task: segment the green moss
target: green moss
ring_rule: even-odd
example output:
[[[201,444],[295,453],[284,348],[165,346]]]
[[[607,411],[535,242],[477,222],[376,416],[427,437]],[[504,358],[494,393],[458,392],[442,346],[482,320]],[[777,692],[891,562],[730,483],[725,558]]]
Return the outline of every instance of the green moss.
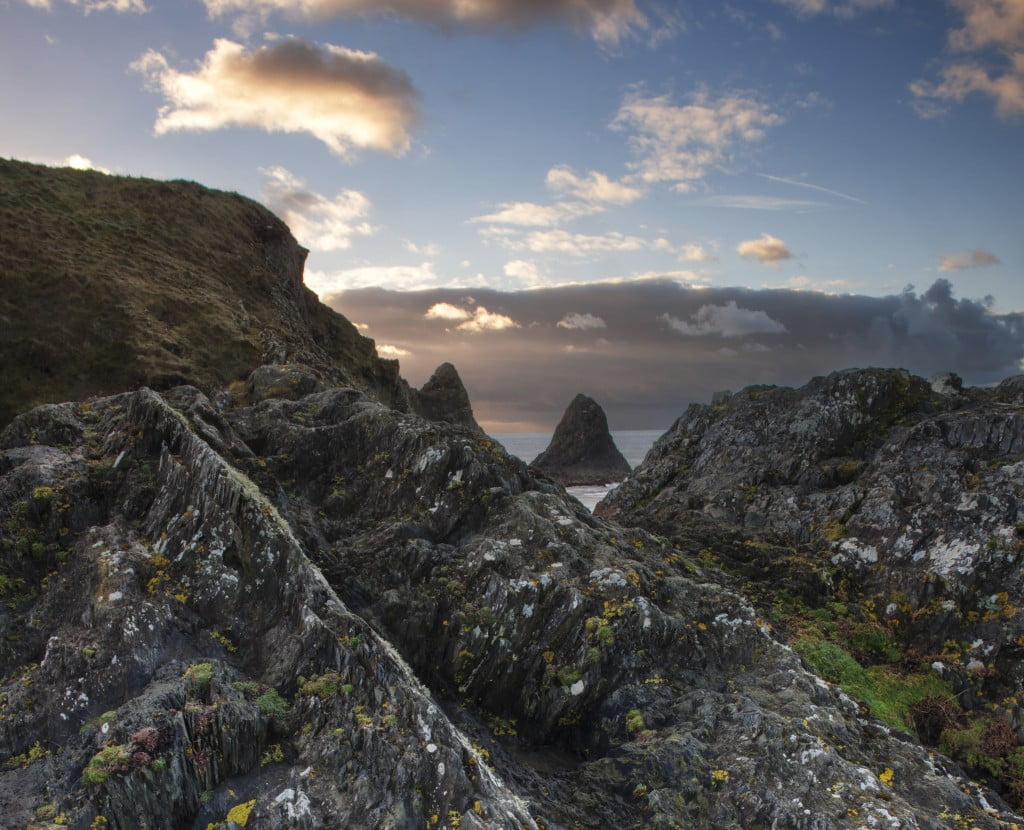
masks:
[[[257,697],[255,701],[261,712],[268,717],[286,718],[289,710],[289,703],[275,690],[272,689]]]
[[[626,716],[626,728],[628,733],[632,734],[643,731],[646,727],[645,719],[642,712],[636,708],[628,712]]]
[[[337,673],[331,672],[318,677],[314,677],[302,683],[297,694],[304,696],[315,696],[325,700],[330,698],[336,695],[341,687],[341,678]]]
[[[822,640],[805,640],[795,643],[794,647],[819,675],[837,685],[847,694],[865,704],[873,715],[893,727],[914,734],[914,729],[908,718],[910,707],[919,700],[932,696],[954,697],[951,685],[932,672],[901,673],[890,666],[878,665],[865,668],[847,651],[836,644]]]
[[[105,747],[95,754],[86,766],[82,773],[82,780],[88,786],[98,786],[104,784],[111,773],[117,771],[125,771],[129,765],[128,745],[111,745]]]
[[[212,679],[213,669],[212,664],[208,662],[200,662],[192,665],[187,668],[183,675],[184,679],[189,681],[200,687],[204,687],[208,686]]]

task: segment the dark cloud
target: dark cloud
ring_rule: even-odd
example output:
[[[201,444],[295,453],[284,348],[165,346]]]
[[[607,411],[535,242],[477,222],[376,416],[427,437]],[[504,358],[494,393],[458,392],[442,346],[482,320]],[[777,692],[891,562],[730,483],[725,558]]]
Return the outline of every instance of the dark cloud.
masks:
[[[604,405],[613,429],[666,428],[690,402],[707,402],[714,391],[757,383],[799,385],[816,375],[851,366],[899,366],[926,376],[939,371],[957,371],[971,384],[987,384],[1019,371],[1024,352],[1024,314],[991,314],[989,302],[955,298],[950,282],[940,279],[921,294],[909,286],[903,293],[886,297],[842,296],[793,291],[687,287],[671,281],[592,284],[507,293],[486,289],[396,292],[373,288],[348,291],[327,299],[354,322],[368,324],[371,338],[410,351],[401,361],[403,375],[416,385],[423,383],[437,365],[448,359],[456,365],[472,397],[477,417],[496,432],[513,424],[552,428],[575,393],[587,393]],[[479,307],[517,322],[517,328],[473,332],[459,331],[449,318],[425,316],[438,302],[470,312]],[[605,326],[559,326],[566,319],[600,319]],[[683,336],[670,320],[690,321],[690,330]],[[730,322],[730,336],[723,337],[724,322]]]

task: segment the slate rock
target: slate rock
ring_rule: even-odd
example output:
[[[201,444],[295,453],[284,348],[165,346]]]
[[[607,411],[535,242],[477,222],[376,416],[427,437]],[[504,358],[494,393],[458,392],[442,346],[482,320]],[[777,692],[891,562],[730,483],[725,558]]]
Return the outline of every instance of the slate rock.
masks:
[[[605,484],[622,480],[629,475],[631,468],[614,443],[608,427],[607,419],[603,410],[594,400],[584,394],[577,394],[564,413],[546,450],[534,459],[531,466],[564,486]]]

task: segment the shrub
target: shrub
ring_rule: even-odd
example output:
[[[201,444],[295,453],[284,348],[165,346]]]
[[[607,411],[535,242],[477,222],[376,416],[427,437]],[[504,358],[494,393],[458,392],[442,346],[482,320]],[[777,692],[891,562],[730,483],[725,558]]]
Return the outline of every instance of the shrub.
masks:
[[[288,702],[275,690],[271,689],[256,698],[256,703],[261,712],[268,717],[284,718],[288,715],[289,706]]]

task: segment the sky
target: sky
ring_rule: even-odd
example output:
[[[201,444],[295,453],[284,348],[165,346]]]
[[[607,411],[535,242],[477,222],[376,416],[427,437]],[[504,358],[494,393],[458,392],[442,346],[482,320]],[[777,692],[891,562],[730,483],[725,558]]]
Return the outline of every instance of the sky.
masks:
[[[551,428],[578,391],[604,405],[613,428],[666,428],[690,402],[752,383],[802,384],[812,376],[852,365],[895,365],[924,374],[950,369],[981,385],[1021,371],[1024,342],[1024,0],[748,0],[707,4],[658,0],[0,0],[0,156],[165,179],[184,178],[256,198],[278,213],[308,250],[306,284],[363,330],[416,386],[446,359],[458,366],[482,425],[494,432]]]

